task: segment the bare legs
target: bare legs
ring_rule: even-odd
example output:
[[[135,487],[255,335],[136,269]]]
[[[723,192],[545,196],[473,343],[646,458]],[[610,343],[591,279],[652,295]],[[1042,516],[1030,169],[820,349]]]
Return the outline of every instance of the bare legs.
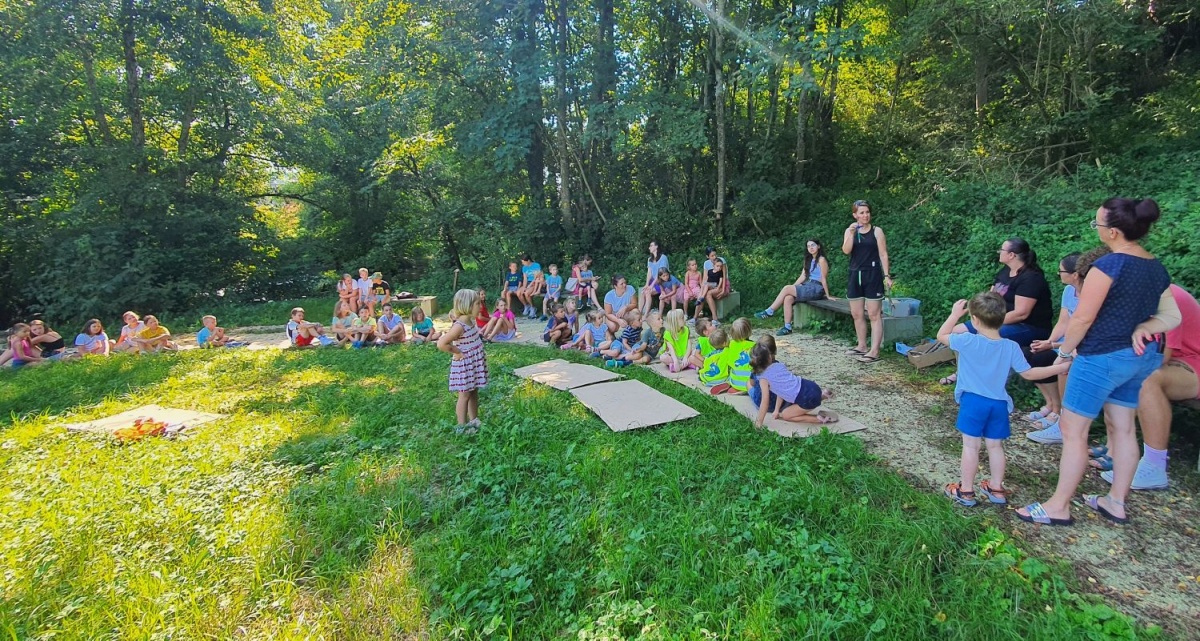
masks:
[[[1144,381],[1140,392],[1137,413],[1146,446],[1159,450],[1167,450],[1172,421],[1171,401],[1180,401],[1197,398],[1200,387],[1200,378],[1186,366],[1176,361],[1172,362],[1157,370]]]
[[[960,492],[972,492],[978,472],[979,456],[981,442],[985,442],[988,454],[989,468],[991,475],[990,484],[993,489],[1003,489],[1003,482],[1006,469],[1006,459],[1003,447],[1003,441],[994,439],[987,439],[963,435],[963,448],[960,469]]]
[[[459,426],[464,425],[478,418],[478,390],[470,390],[472,391],[459,392],[456,405],[456,416]]]
[[[850,299],[849,303],[858,342],[855,349],[865,352],[865,357],[878,358],[883,337],[882,300]],[[870,349],[867,348],[868,327],[871,333]]]

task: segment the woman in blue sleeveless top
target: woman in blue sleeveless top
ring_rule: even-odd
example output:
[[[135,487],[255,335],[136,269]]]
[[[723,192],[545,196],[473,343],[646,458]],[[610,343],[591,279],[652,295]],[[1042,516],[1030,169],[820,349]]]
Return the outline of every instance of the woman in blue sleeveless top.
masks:
[[[1044,503],[1034,503],[1017,512],[1021,520],[1050,525],[1071,525],[1070,503],[1087,467],[1087,433],[1092,421],[1103,412],[1107,420],[1108,440],[1115,478],[1108,496],[1084,495],[1084,504],[1116,523],[1128,523],[1125,502],[1139,459],[1135,428],[1136,409],[1142,382],[1159,367],[1162,357],[1158,344],[1146,341],[1152,333],[1164,332],[1180,323],[1179,309],[1169,290],[1170,278],[1161,263],[1138,243],[1161,215],[1155,201],[1114,198],[1104,202],[1091,223],[1101,242],[1113,252],[1096,260],[1087,274],[1060,350],[1060,360],[1071,360],[1060,422],[1063,443],[1058,484],[1054,495]]]
[[[801,274],[792,285],[783,287],[771,305],[755,316],[761,319],[773,316],[777,309],[783,308],[785,324],[776,334],[780,336],[790,334],[793,330],[792,323],[793,307],[796,302],[803,302],[825,298],[831,300],[837,300],[829,294],[827,281],[829,266],[822,243],[813,237],[806,242],[806,251]]]

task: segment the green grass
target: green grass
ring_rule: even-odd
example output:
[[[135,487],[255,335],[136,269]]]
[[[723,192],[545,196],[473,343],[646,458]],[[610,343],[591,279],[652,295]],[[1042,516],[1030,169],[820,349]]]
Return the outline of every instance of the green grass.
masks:
[[[166,314],[159,316],[160,321],[177,333],[195,332],[200,328],[202,315],[211,314],[217,316],[220,325],[227,328],[286,324],[290,318],[290,310],[298,305],[306,310],[306,318],[313,321],[328,324],[333,315],[334,304],[337,300],[336,294],[323,297],[244,304],[221,303],[199,308],[191,312],[176,314]],[[119,320],[116,326],[119,330]]]
[[[482,394],[484,429],[474,438],[453,435],[453,396],[445,391],[447,357],[431,349],[190,352],[154,358],[117,358],[15,372],[0,389],[0,630],[3,638],[114,639],[173,638],[466,638],[909,639],[1130,638],[1153,635],[1092,597],[1078,596],[1068,568],[1029,557],[985,518],[965,515],[940,497],[915,490],[867,454],[853,435],[786,440],[751,428],[745,419],[720,403],[634,367],[624,371],[702,411],[701,417],[656,429],[614,434],[567,394],[517,380],[507,371],[546,358],[545,350],[510,345],[489,351],[494,383]],[[64,433],[55,423],[100,417],[149,402],[226,413],[230,418],[201,428],[186,440],[115,445],[104,437]]]

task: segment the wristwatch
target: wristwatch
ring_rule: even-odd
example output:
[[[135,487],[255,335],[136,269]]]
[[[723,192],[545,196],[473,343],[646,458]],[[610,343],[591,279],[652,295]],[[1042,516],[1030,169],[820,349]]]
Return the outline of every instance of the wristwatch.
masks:
[[[1056,348],[1054,351],[1061,357],[1068,360],[1072,359],[1076,356],[1076,352],[1072,351],[1073,352],[1065,352],[1060,348]]]

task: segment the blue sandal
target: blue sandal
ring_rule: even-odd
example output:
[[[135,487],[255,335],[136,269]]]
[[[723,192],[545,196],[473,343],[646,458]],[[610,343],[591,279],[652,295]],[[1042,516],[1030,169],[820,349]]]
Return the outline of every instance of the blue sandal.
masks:
[[[1090,458],[1089,465],[1093,468],[1102,471],[1109,471],[1113,469],[1113,463],[1111,457],[1107,455],[1102,455],[1091,459]]]

